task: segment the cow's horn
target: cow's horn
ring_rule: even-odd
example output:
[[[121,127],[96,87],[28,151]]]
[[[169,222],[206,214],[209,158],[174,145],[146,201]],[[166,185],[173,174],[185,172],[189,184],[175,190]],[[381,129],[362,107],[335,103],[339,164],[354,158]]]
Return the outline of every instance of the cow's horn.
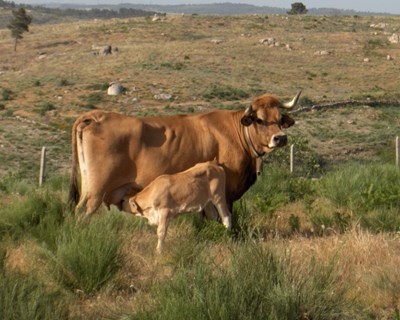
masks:
[[[284,103],[283,102],[282,107],[286,109],[290,109],[294,107],[296,105],[298,101],[302,91],[300,90],[299,90],[295,97],[289,102]]]
[[[245,115],[248,116],[252,114],[253,113],[252,104],[251,104],[246,108],[245,113]]]

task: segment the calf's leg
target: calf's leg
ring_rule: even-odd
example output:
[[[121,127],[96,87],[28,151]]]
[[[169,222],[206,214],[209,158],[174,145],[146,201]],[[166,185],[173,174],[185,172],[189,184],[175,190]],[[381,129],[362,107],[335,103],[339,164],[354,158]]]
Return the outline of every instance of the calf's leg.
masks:
[[[231,218],[231,214],[229,210],[226,202],[224,199],[220,198],[221,199],[216,199],[216,201],[214,203],[217,209],[222,222],[227,229],[230,230],[232,226]]]
[[[158,215],[159,213],[159,218],[157,230],[158,241],[157,248],[157,253],[160,254],[162,253],[164,241],[166,236],[167,231],[169,222],[169,214],[168,210],[163,209],[165,210],[159,210]]]

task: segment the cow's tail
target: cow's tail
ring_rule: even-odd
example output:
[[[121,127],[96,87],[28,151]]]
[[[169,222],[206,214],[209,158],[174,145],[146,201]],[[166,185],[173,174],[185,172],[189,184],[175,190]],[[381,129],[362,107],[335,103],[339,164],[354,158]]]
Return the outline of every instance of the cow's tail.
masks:
[[[72,130],[72,164],[70,180],[69,200],[69,204],[74,207],[76,206],[79,200],[80,196],[78,182],[78,177],[79,163],[77,149],[77,128],[80,121],[78,119],[74,124]]]

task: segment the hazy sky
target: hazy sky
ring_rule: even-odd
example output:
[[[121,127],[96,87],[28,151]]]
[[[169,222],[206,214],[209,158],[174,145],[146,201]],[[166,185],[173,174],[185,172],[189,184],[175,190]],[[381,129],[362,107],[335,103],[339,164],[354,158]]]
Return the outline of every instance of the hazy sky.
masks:
[[[304,3],[307,8],[327,8],[352,9],[360,11],[381,12],[397,14],[400,14],[400,0],[16,0],[15,3],[47,3],[51,2],[78,3],[103,4],[131,3],[154,4],[193,4],[216,3],[226,2],[239,3],[246,3],[261,6],[268,6],[284,8],[291,8],[291,3],[299,1]]]

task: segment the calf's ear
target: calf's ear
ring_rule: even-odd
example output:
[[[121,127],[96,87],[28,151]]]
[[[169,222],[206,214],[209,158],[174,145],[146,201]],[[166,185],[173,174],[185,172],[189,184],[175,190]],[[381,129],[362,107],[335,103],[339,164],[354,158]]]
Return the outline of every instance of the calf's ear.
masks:
[[[287,114],[283,114],[281,120],[281,125],[283,128],[287,128],[293,126],[295,123],[295,121],[288,115]]]
[[[130,198],[132,199],[129,199],[129,203],[133,212],[140,212],[139,209],[139,207],[134,198]]]

